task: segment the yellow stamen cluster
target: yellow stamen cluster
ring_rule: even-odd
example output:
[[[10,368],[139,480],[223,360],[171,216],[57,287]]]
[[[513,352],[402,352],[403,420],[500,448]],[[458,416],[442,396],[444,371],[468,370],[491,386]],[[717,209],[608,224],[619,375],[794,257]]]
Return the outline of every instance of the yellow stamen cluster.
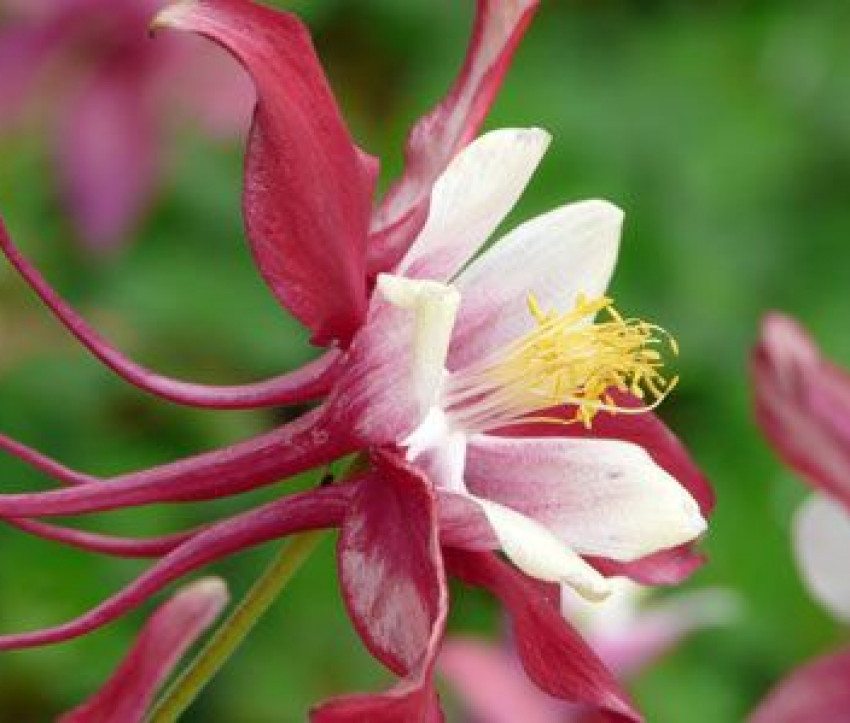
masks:
[[[503,422],[529,421],[528,415],[550,407],[568,404],[576,407],[575,416],[566,422],[580,422],[589,428],[595,415],[600,411],[631,413],[647,411],[657,406],[677,384],[678,377],[667,379],[662,374],[663,361],[660,347],[667,344],[675,356],[679,352],[676,342],[665,330],[641,320],[622,317],[609,298],[588,299],[580,295],[572,311],[562,314],[543,311],[534,295],[529,295],[528,308],[536,322],[536,328],[501,352],[499,358],[466,373],[461,385],[453,390],[453,401],[460,407],[457,411],[475,426],[484,427]],[[619,406],[610,394],[612,389],[628,392],[648,403],[638,408]],[[594,323],[594,318],[602,312],[606,317]],[[462,410],[466,404],[470,407],[466,416]]]

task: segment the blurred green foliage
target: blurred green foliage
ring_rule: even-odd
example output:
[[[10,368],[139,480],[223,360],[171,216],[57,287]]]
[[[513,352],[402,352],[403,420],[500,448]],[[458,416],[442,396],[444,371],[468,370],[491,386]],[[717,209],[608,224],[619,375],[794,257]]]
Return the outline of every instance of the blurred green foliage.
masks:
[[[788,519],[805,490],[764,445],[751,419],[747,357],[763,311],[777,307],[800,317],[835,359],[850,366],[850,48],[846,42],[850,5],[845,2],[682,2],[545,0],[510,74],[488,126],[543,126],[555,135],[551,151],[508,225],[571,199],[605,196],[626,209],[628,217],[621,260],[612,290],[621,308],[658,321],[679,337],[681,387],[662,412],[687,443],[716,486],[719,503],[705,547],[711,561],[687,586],[721,585],[739,591],[745,607],[737,624],[698,635],[635,683],[634,692],[650,721],[701,723],[740,720],[783,671],[848,637],[809,601],[798,580],[789,552]],[[106,260],[86,257],[75,244],[50,180],[44,138],[17,135],[0,140],[0,204],[12,230],[57,286],[123,349],[160,370],[203,381],[238,382],[297,366],[310,354],[303,332],[282,313],[258,279],[243,242],[238,202],[242,147],[213,146],[187,127],[170,152],[171,165],[155,206],[126,251]],[[284,419],[281,413],[182,411],[122,385],[74,346],[4,266],[0,268],[0,328],[2,332],[0,428],[76,467],[98,473],[130,470],[243,438]],[[411,0],[302,0],[285,3],[308,18],[337,93],[361,144],[384,160],[384,183],[397,171],[406,127],[439,98],[457,69],[467,37],[472,4]],[[344,616],[336,585],[331,544],[324,546],[185,720],[255,723],[302,721],[309,704],[333,693],[382,685],[387,679],[362,649]],[[0,629],[12,631],[71,617],[121,586],[141,569],[141,564],[95,558],[0,527]],[[78,642],[0,657],[0,722],[42,722],[92,692],[111,670],[143,618],[144,611]],[[154,535],[249,505],[245,500],[99,516],[92,524],[103,530]],[[498,616],[486,596],[456,590],[452,626],[488,632]],[[238,595],[245,590],[273,551],[269,545],[216,566]],[[40,489],[46,481],[4,458],[0,469],[5,489]]]

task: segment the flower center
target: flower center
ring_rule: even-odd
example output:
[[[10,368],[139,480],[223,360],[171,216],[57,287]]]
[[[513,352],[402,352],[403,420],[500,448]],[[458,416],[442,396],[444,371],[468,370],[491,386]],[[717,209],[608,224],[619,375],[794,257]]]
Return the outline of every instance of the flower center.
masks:
[[[660,327],[641,320],[621,316],[609,298],[588,299],[580,294],[573,310],[563,314],[543,311],[534,295],[529,295],[528,308],[537,325],[532,331],[488,358],[451,376],[446,393],[446,409],[454,421],[465,428],[483,431],[519,422],[550,421],[561,423],[580,422],[589,428],[598,411],[637,413],[653,410],[678,383],[678,377],[666,378],[662,374],[663,363],[661,348],[666,345],[676,356],[678,347],[673,337]],[[541,410],[560,405],[574,405],[576,412],[570,419],[528,416]],[[637,408],[618,405],[611,394],[614,389],[631,394],[647,403]],[[599,313],[606,315],[602,320],[593,322]]]

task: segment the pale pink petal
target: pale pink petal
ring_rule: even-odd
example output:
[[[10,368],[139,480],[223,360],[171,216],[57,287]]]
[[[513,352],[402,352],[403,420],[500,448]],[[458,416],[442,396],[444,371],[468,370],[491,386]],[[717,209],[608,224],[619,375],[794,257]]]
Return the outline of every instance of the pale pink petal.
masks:
[[[677,549],[674,562],[647,558],[647,550],[665,549],[684,539],[692,539],[706,527],[693,498],[638,446],[616,441],[507,438],[477,436],[470,439],[464,485],[438,491],[444,543],[472,550],[502,548],[514,564],[536,579],[567,583],[589,599],[603,598],[609,589],[597,570],[607,575],[623,574],[669,582],[692,572],[694,556]],[[600,555],[603,548],[608,554],[639,562],[616,564],[606,560],[592,559],[595,569],[575,553]]]
[[[839,723],[847,720],[850,709],[850,648],[816,659],[795,671],[774,688],[748,719],[748,723]]]
[[[797,511],[794,518],[793,535],[794,549],[802,577],[814,597],[836,617],[850,623],[850,576],[848,572],[847,561],[850,554],[850,514],[845,506],[824,495],[814,494]]]
[[[455,638],[446,642],[440,655],[438,666],[441,673],[458,693],[462,702],[463,710],[475,719],[488,723],[565,723],[565,703],[547,695],[534,686],[526,676],[519,661],[508,650],[472,639]]]
[[[157,163],[156,133],[151,109],[137,82],[123,73],[106,70],[95,77],[74,96],[61,123],[58,153],[59,168],[64,190],[83,242],[96,249],[107,249],[126,241],[149,199]]]
[[[157,691],[187,650],[213,623],[227,603],[228,596],[225,584],[216,578],[208,578],[189,585],[159,608],[142,630],[134,646],[110,679],[92,698],[60,718],[60,723],[106,723],[110,721],[125,723],[142,723]]]
[[[571,311],[580,293],[592,298],[604,294],[615,264],[623,215],[619,209],[605,201],[584,201],[562,207],[523,224],[499,241],[461,273],[456,282],[463,298],[449,359],[449,370],[457,370],[486,356],[533,329],[536,323],[527,306],[528,295],[534,294],[545,311]]]
[[[457,155],[434,185],[428,217],[424,227],[394,273],[409,277],[447,281],[462,268],[487,240],[514,206],[542,158],[550,139],[548,134],[538,129],[505,129],[488,133],[473,142]]]
[[[697,501],[704,517],[708,519],[715,502],[714,493],[703,473],[696,465],[684,445],[656,414],[616,414],[602,412],[594,418],[592,428],[588,429],[579,424],[528,423],[514,426],[499,431],[500,435],[512,437],[557,437],[598,438],[628,441],[643,447],[658,465],[675,478]],[[607,575],[624,575],[638,582],[649,585],[666,585],[677,584],[688,577],[704,563],[704,557],[692,551],[689,544],[672,549],[660,551],[636,561],[627,563],[595,559],[594,564]],[[630,395],[613,390],[609,391],[619,406],[629,408],[640,407],[644,403]],[[546,409],[541,416],[565,420],[574,419],[575,409],[570,407]]]
[[[634,560],[647,554],[692,540],[705,530],[705,522],[694,499],[639,447],[630,443],[606,440],[510,439],[478,435],[470,440],[467,457],[466,482],[471,493],[518,511],[544,524],[571,548],[582,554],[598,555],[623,560]]]
[[[779,455],[813,485],[841,500],[850,510],[850,377],[821,356],[817,348],[802,328],[789,317],[774,313],[764,319],[759,343],[754,352],[752,367],[757,419]]]
[[[513,437],[597,438],[632,442],[646,450],[655,462],[677,480],[697,501],[704,516],[708,516],[714,507],[715,499],[714,493],[706,477],[693,460],[687,448],[657,414],[650,412],[637,414],[602,411],[594,417],[590,429],[580,424],[565,424],[575,418],[575,406],[562,406],[541,411],[540,416],[555,420],[560,420],[566,423],[535,422],[513,425],[497,431],[500,436]],[[632,395],[610,388],[609,393],[618,407],[626,409],[642,408],[645,403]]]
[[[391,269],[403,255],[425,219],[432,185],[455,154],[474,138],[506,73],[512,56],[538,5],[538,0],[477,0],[477,10],[471,43],[462,69],[457,80],[447,96],[435,109],[418,121],[408,137],[403,175],[392,187],[382,202],[373,220],[369,252],[369,268],[374,273]]]

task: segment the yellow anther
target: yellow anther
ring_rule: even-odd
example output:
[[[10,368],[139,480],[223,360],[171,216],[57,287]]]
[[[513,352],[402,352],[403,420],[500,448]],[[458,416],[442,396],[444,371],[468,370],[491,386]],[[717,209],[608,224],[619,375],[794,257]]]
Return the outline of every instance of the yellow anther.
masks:
[[[600,411],[633,413],[652,409],[666,397],[678,381],[677,377],[668,380],[662,375],[663,357],[655,346],[665,341],[674,355],[678,355],[678,344],[665,330],[639,319],[625,318],[614,308],[612,300],[607,298],[589,299],[580,294],[572,310],[563,314],[545,312],[533,294],[528,296],[528,308],[536,323],[535,329],[507,348],[496,363],[476,374],[475,386],[499,397],[496,405],[504,416],[514,416],[515,420],[552,406],[570,404],[577,408],[572,420],[590,427],[594,416]],[[649,401],[640,408],[619,406],[610,394],[612,387]],[[594,323],[594,316],[603,311],[608,317]]]

